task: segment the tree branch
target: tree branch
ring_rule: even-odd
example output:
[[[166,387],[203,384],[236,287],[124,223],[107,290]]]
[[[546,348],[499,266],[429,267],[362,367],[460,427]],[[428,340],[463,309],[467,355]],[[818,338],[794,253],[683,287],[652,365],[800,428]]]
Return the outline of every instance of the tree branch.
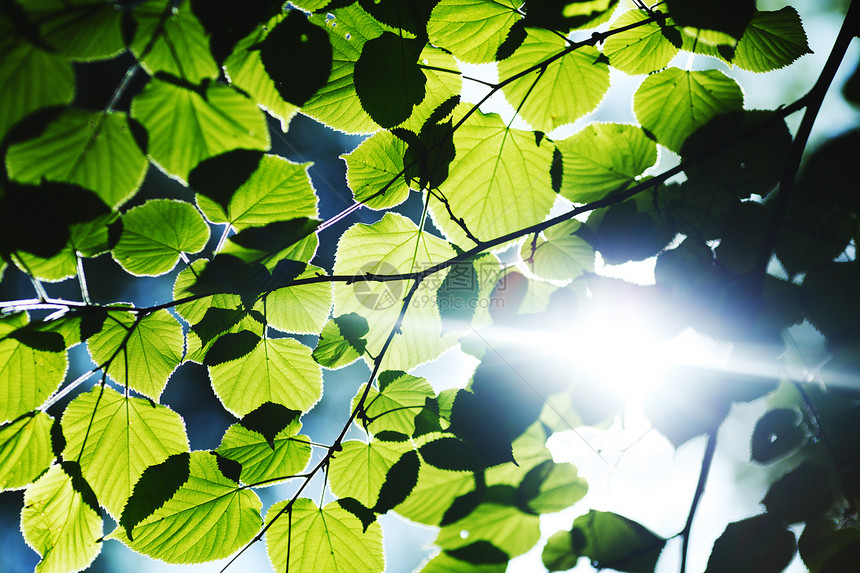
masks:
[[[689,544],[690,534],[693,520],[706,485],[707,480],[712,461],[715,453],[717,437],[717,429],[714,429],[708,434],[706,446],[702,460],[700,473],[686,522],[684,528],[679,534],[682,538],[682,549],[680,573],[685,573]]]

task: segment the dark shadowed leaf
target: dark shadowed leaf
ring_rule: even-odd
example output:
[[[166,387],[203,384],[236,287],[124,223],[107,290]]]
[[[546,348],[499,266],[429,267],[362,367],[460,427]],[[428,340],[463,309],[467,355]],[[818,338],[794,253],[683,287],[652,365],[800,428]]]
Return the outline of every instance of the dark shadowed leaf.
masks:
[[[367,508],[357,500],[354,498],[348,497],[336,500],[339,506],[361,521],[364,533],[366,532],[368,527],[375,522],[377,516],[374,510]]]
[[[202,346],[204,346],[224,332],[237,324],[246,316],[246,312],[236,309],[226,309],[214,307],[209,307],[200,321],[190,327],[191,329],[200,339]]]
[[[772,484],[761,503],[766,507],[769,514],[788,524],[804,521],[809,522],[822,515],[832,504],[835,498],[829,473],[819,466],[811,462],[805,462]]]
[[[412,491],[417,483],[419,467],[419,456],[414,450],[407,452],[389,469],[381,488],[373,511],[381,514],[386,512],[398,505],[406,499]]]
[[[135,486],[132,494],[123,510],[119,525],[124,528],[129,539],[133,539],[132,531],[135,526],[152,514],[169,500],[189,478],[190,473],[190,453],[179,453],[171,456],[160,464],[146,468]]]
[[[197,192],[216,202],[227,212],[231,200],[234,194],[251,176],[257,169],[264,154],[260,150],[236,149],[201,161],[189,174],[189,186]]]
[[[298,106],[304,105],[328,80],[332,65],[332,47],[327,33],[321,28],[309,22],[302,12],[292,9],[287,15],[266,37],[260,46],[261,58],[266,71],[273,81],[278,92],[284,100]]]
[[[405,121],[411,114],[413,107],[424,99],[426,79],[418,64],[418,59],[426,41],[418,39],[406,39],[386,31],[380,36],[365,43],[360,56],[355,64],[354,77],[356,91],[364,109],[379,124],[384,127],[393,127]]]
[[[670,15],[677,24],[682,26],[722,32],[736,39],[740,39],[756,11],[756,0],[737,0],[730,2],[715,3],[710,0],[667,0],[666,4]]]
[[[756,423],[751,442],[751,459],[759,463],[769,463],[778,458],[786,455],[800,446],[807,437],[806,431],[802,424],[802,417],[796,409],[780,408],[766,413]]]
[[[209,349],[203,361],[203,365],[208,366],[213,366],[244,357],[253,351],[261,339],[257,334],[249,331],[242,331],[237,333],[227,333],[217,339]]]
[[[508,563],[509,555],[488,541],[478,541],[476,542],[456,549],[452,549],[445,551],[452,557],[475,565],[486,564],[497,564]]]
[[[295,422],[302,413],[295,410],[291,410],[280,404],[270,402],[266,402],[258,408],[247,414],[241,419],[240,424],[247,429],[261,434],[266,440],[272,449],[274,449],[274,441],[277,434]]]
[[[781,573],[795,555],[795,536],[769,514],[762,514],[757,516],[729,524],[714,544],[705,573],[723,573],[729,571],[736,573]]]

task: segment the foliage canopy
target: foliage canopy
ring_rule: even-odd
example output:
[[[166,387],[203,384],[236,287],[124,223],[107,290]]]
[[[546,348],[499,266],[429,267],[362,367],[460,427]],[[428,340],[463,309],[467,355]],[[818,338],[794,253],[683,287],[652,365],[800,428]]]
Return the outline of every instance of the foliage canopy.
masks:
[[[237,4],[194,0],[20,0],[0,3],[0,273],[29,276],[37,297],[0,302],[0,487],[25,490],[20,522],[25,541],[42,556],[37,572],[85,570],[109,539],[169,563],[194,563],[235,556],[263,538],[275,571],[381,571],[385,566],[379,516],[390,512],[438,528],[437,553],[421,570],[497,572],[540,542],[540,515],[562,511],[584,498],[589,486],[572,464],[555,462],[546,444],[551,434],[580,425],[604,427],[623,412],[623,402],[568,363],[537,357],[528,334],[541,330],[564,342],[565,331],[612,306],[648,308],[664,322],[654,336],[669,339],[689,328],[733,345],[726,370],[675,364],[645,403],[645,416],[675,447],[707,435],[701,474],[682,532],[684,571],[693,518],[713,458],[717,432],[733,403],[770,398],[751,435],[750,461],[776,467],[761,514],[730,524],[714,545],[706,571],[781,571],[798,552],[811,572],[849,570],[860,552],[857,373],[860,369],[857,166],[860,136],[851,130],[802,159],[818,110],[860,22],[860,2],[852,1],[821,76],[807,95],[772,110],[748,109],[732,68],[761,73],[787,67],[810,50],[796,9],[758,10],[754,0],[727,3],[669,0],[653,7],[616,0],[520,1],[482,0],[306,0]],[[598,569],[652,573],[669,539],[623,515],[592,509],[544,542],[543,563],[551,570],[569,570],[584,556]],[[354,203],[334,217],[323,217],[308,167],[272,153],[273,140],[298,112],[341,132],[369,136],[343,159]],[[191,451],[184,419],[160,399],[185,362],[205,368],[222,408],[235,418],[216,449]],[[323,397],[324,373],[360,361],[369,369],[330,445],[302,433],[302,419]],[[173,300],[150,306],[90,296],[85,270],[91,259],[109,256],[133,280],[173,280]],[[585,121],[568,137],[553,137],[602,105],[615,73],[642,77],[630,98],[637,123]],[[439,389],[413,371],[457,346],[480,361],[467,388]],[[88,110],[83,95],[86,74],[106,60],[128,66],[107,102]],[[596,261],[615,264],[656,258],[656,286],[638,286],[595,274]],[[826,364],[791,367],[803,351],[786,332],[797,325],[812,326],[826,346]],[[156,168],[182,185],[181,195],[139,196],[145,174]],[[296,483],[292,495],[263,510],[261,487]],[[66,280],[80,285],[80,301],[49,296],[47,290]],[[81,374],[68,350],[82,344],[96,367]],[[508,119],[479,109],[494,94],[511,105]],[[499,78],[491,81],[461,73],[463,64],[487,64]],[[337,223],[363,207],[380,214],[343,230]],[[325,475],[324,501],[302,495],[313,477]],[[695,55],[701,69],[671,67],[679,52]],[[421,216],[410,218],[406,204],[420,197]],[[485,89],[479,104],[466,103],[476,85]],[[802,111],[798,128],[790,130],[785,119]],[[805,523],[799,542],[788,526]],[[845,95],[857,101],[856,77]]]

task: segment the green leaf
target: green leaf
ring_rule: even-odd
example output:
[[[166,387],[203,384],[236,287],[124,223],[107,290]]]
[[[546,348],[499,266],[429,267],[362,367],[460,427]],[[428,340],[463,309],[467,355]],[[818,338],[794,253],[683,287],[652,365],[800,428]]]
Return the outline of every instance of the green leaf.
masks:
[[[557,143],[557,147],[562,155],[563,172],[561,194],[574,203],[587,203],[601,199],[613,191],[625,188],[635,183],[637,177],[657,162],[657,147],[641,129],[633,125],[612,123],[592,123],[575,134]]]
[[[288,478],[301,472],[308,464],[311,454],[311,447],[307,436],[298,434],[301,428],[301,423],[296,416],[268,442],[267,437],[259,432],[244,427],[243,423],[234,424],[227,429],[217,450],[220,455],[241,464],[241,483],[254,484],[266,481],[266,486],[280,482],[277,478]]]
[[[765,72],[786,67],[805,54],[811,53],[799,14],[793,7],[787,6],[777,11],[757,11],[738,43],[732,63],[742,69],[757,72]]]
[[[287,14],[266,36],[259,46],[261,60],[267,73],[272,80],[275,88],[284,100],[297,106],[302,106],[327,82],[332,66],[332,46],[327,33],[321,27],[309,22],[306,15],[300,11],[290,10]],[[290,57],[283,56],[290,53]]]
[[[517,11],[520,3],[509,0],[496,1],[490,0],[441,0],[434,8],[427,26],[430,41],[434,45],[448,50],[461,60],[470,63],[484,63],[496,60],[498,49],[504,42],[513,25],[522,17]]]
[[[236,44],[231,55],[225,60],[223,65],[225,73],[231,84],[248,93],[255,102],[273,116],[280,120],[282,131],[287,132],[290,119],[294,116],[298,107],[285,101],[278,92],[273,81],[269,76],[264,67],[260,55],[260,51],[252,48],[258,45],[265,37],[268,31],[277,21],[277,17],[265,25],[258,28]]]
[[[154,79],[132,100],[131,115],[143,124],[149,135],[149,154],[152,160],[166,172],[184,182],[188,179],[189,173],[200,161],[233,149],[241,148],[267,150],[270,144],[268,130],[263,115],[253,102],[232,87],[216,83],[204,83],[197,92],[159,79]]]
[[[644,129],[653,134],[657,141],[677,153],[688,136],[717,115],[741,110],[743,106],[743,93],[737,83],[719,70],[691,71],[670,68],[646,77],[634,96],[634,110]]]
[[[209,49],[209,39],[203,27],[193,13],[189,2],[184,0],[178,4],[163,0],[148,0],[134,7],[133,16],[136,23],[135,35],[130,48],[150,75],[160,72],[165,72],[195,84],[206,78],[216,78],[220,70]]]
[[[357,440],[349,440],[342,443],[343,449],[334,456],[329,465],[329,484],[334,494],[340,498],[351,497],[367,507],[373,507],[376,503],[382,486],[390,469],[398,462],[405,450],[412,447],[408,444],[373,440],[369,443]]]
[[[211,296],[204,297],[191,301],[176,305],[176,313],[190,324],[195,325],[201,322],[205,317],[210,307],[226,310],[233,310],[239,308],[241,304],[240,296],[233,294],[218,294]],[[193,295],[190,288],[196,283],[197,277],[209,262],[204,259],[197,259],[184,269],[178,273],[174,285],[172,296],[174,300],[179,300]]]
[[[188,481],[190,474],[190,453],[184,452],[172,455],[162,463],[146,468],[135,486],[132,495],[128,500],[118,524],[123,527],[127,536],[131,536],[133,528],[160,508],[175,495],[182,485]]]
[[[584,497],[588,489],[586,481],[578,475],[576,466],[568,463],[556,463],[551,460],[546,460],[529,471],[519,485],[518,494],[525,500],[527,507],[540,514],[557,512],[565,509],[574,504]]]
[[[99,501],[114,518],[119,518],[135,484],[147,467],[161,463],[173,454],[188,451],[189,447],[183,422],[179,415],[164,406],[152,404],[149,400],[125,397],[108,387],[96,386],[89,392],[79,396],[67,406],[62,418],[62,427],[66,442],[63,458],[78,461],[82,474],[95,493]],[[104,460],[112,460],[108,465]]]
[[[398,214],[388,213],[374,225],[356,224],[343,233],[339,241],[334,266],[334,275],[393,274],[415,272],[454,256],[454,251],[446,242],[426,232],[421,232],[412,221]],[[405,316],[400,333],[391,343],[382,362],[383,369],[407,369],[438,356],[453,344],[453,337],[441,337],[441,320],[433,300],[434,288],[425,282],[417,289],[412,305]],[[379,353],[397,319],[409,283],[405,281],[371,282],[362,281],[351,285],[340,283],[335,284],[335,297],[334,312],[336,316],[353,312],[364,316],[368,321],[367,350],[374,356]],[[443,281],[445,270],[435,275]]]
[[[204,451],[193,451],[190,456],[190,472],[187,480],[166,503],[132,527],[133,541],[123,527],[118,527],[106,538],[120,540],[136,551],[169,563],[197,563],[227,557],[252,539],[261,526],[260,512],[262,507],[259,497],[251,491],[239,488],[238,484],[223,475],[219,468],[215,454]]]
[[[82,223],[76,223],[69,226],[69,238],[66,245],[59,253],[49,258],[44,258],[19,250],[15,258],[16,266],[42,280],[50,282],[61,281],[76,274],[78,257],[95,257],[109,250],[109,225],[119,218],[119,213],[110,213]]]
[[[382,571],[385,566],[382,541],[382,531],[379,523],[373,523],[365,530],[360,520],[334,502],[320,508],[311,500],[299,497],[289,510],[289,515],[283,515],[269,529],[266,536],[266,546],[270,562],[275,570],[306,571],[336,571],[340,573],[365,573],[371,571]],[[267,523],[290,502],[286,500],[272,505],[266,516]]]
[[[667,66],[674,56],[678,53],[681,40],[680,34],[671,25],[671,21],[660,23],[652,22],[609,36],[603,44],[603,54],[609,59],[609,63],[612,67],[631,75],[646,74],[659,70]],[[638,9],[624,12],[611,25],[610,32],[628,26],[634,25],[649,18],[648,14]]]
[[[405,201],[409,194],[409,187],[404,176],[404,163],[403,158],[407,145],[388,131],[380,131],[364,141],[350,153],[342,156],[347,166],[347,184],[356,200],[371,209],[379,210],[391,208]]]
[[[122,234],[112,252],[114,259],[128,272],[136,276],[157,276],[170,272],[175,266],[183,253],[196,253],[202,250],[209,238],[209,229],[204,220],[193,206],[186,202],[167,199],[154,199],[127,211],[122,218]]]
[[[320,334],[326,324],[333,302],[333,288],[330,282],[320,282],[311,284],[292,286],[278,289],[265,296],[265,306],[260,302],[254,307],[261,312],[265,309],[265,316],[270,327],[286,332],[301,334]],[[325,275],[324,269],[311,265],[307,265],[306,269],[296,280],[308,279]]]
[[[353,76],[354,68],[365,43],[369,40],[379,37],[388,28],[373,18],[356,3],[346,7],[334,9],[325,15],[319,13],[311,18],[312,22],[325,27],[332,45],[332,66],[328,81],[302,108],[302,113],[335,129],[351,133],[370,133],[377,130],[378,126],[363,108],[356,94]],[[329,18],[327,14],[332,14],[334,18]]]
[[[287,338],[272,339],[264,338],[248,355],[239,360],[235,360],[208,367],[213,389],[227,410],[238,416],[244,416],[266,402],[281,404],[292,410],[307,411],[318,401],[322,393],[322,376],[320,367],[311,359],[311,349],[293,339]]]
[[[121,28],[121,12],[117,10],[112,2],[103,0],[86,0],[73,3],[46,3],[44,10],[34,6],[29,10],[33,20],[39,22],[39,33],[42,40],[71,60],[86,61],[109,59],[125,49]]]
[[[576,519],[570,532],[560,532],[553,535],[544,549],[542,559],[551,572],[570,568],[580,556],[587,556],[597,568],[608,568],[631,573],[653,573],[658,559],[666,541],[638,523],[615,513],[592,510]]]
[[[461,218],[472,234],[480,240],[488,240],[544,220],[555,199],[550,173],[554,147],[545,137],[537,141],[534,133],[508,128],[498,115],[475,112],[454,134],[456,157],[450,166],[448,179],[440,186],[439,192],[448,200],[451,210],[457,218]],[[465,246],[472,243],[461,228],[451,220],[447,210],[436,201],[431,201],[430,210],[435,224],[456,244]]]
[[[297,164],[276,155],[264,155],[256,168],[245,181],[232,192],[226,211],[215,201],[207,190],[201,188],[196,197],[197,204],[208,220],[214,223],[230,223],[237,231],[253,226],[260,226],[281,221],[305,217],[310,218],[319,217],[317,206],[318,200],[308,173],[309,163]],[[195,173],[200,173],[200,168],[209,162],[203,162],[192,174],[190,180],[195,187]],[[217,168],[218,157],[210,160]]]
[[[369,331],[366,318],[354,313],[344,315],[332,318],[324,325],[317,345],[312,354],[314,360],[324,367],[333,370],[349,365],[362,356],[366,348],[366,341],[364,337]]]
[[[714,544],[705,573],[732,571],[739,573],[780,573],[788,566],[796,552],[794,535],[769,514],[763,514],[729,524]],[[740,547],[744,548],[741,552]]]
[[[396,34],[386,31],[376,38],[367,41],[354,67],[354,82],[357,95],[363,107],[375,122],[384,127],[389,128],[397,125],[408,119],[414,106],[422,102],[425,96],[425,87],[426,79],[419,65],[418,61],[426,40],[404,38],[402,33]]]
[[[392,431],[411,436],[415,429],[415,417],[425,405],[425,400],[436,397],[432,387],[426,379],[414,376],[398,371],[384,371],[379,376],[379,389],[371,387],[364,404],[364,411],[359,417],[367,430],[373,433]],[[361,391],[353,399],[351,407],[356,408]]]
[[[20,42],[11,47],[3,47],[4,54],[0,62],[0,84],[3,88],[0,98],[0,106],[5,111],[0,118],[0,140],[4,139],[12,125],[34,111],[48,106],[71,103],[74,92],[74,77],[72,65],[62,56],[42,50],[27,42]],[[44,78],[51,78],[51,82],[46,82]]]
[[[807,437],[807,433],[802,424],[802,417],[796,409],[790,408],[779,408],[769,411],[757,420],[751,439],[751,459],[762,464],[774,462],[777,458],[782,457],[801,446]]]
[[[4,396],[0,404],[0,422],[6,422],[37,408],[46,401],[63,380],[68,366],[68,360],[65,352],[57,352],[35,349],[9,335],[18,329],[26,326],[29,322],[29,316],[24,312],[4,316],[0,324],[0,395]]]
[[[572,280],[586,272],[594,272],[594,250],[592,246],[580,237],[574,234],[580,226],[579,221],[569,221],[547,229],[544,233],[544,237],[526,241],[521,248],[521,256],[526,264],[533,273],[544,278],[554,280]]]
[[[451,504],[460,496],[477,488],[474,474],[467,472],[458,472],[438,469],[422,461],[419,468],[418,481],[408,498],[394,509],[397,513],[413,521],[424,524],[435,526],[439,524]]]
[[[167,310],[158,310],[140,318],[129,312],[110,312],[102,330],[90,338],[87,343],[90,355],[95,363],[105,368],[108,375],[118,383],[157,401],[173,371],[179,366],[183,355],[184,339],[179,322]]]
[[[24,496],[24,506],[21,513],[21,529],[25,540],[42,558],[35,569],[35,573],[62,573],[83,570],[91,564],[100,551],[102,545],[99,541],[102,536],[102,520],[95,508],[91,507],[73,485],[73,478],[66,474],[59,465],[54,465],[40,478],[28,487]]]
[[[479,541],[486,541],[497,547],[502,547],[510,557],[521,555],[533,547],[540,538],[539,516],[526,514],[515,507],[490,503],[483,503],[467,516],[449,525],[442,527],[434,543],[445,549],[450,550],[461,548]],[[466,532],[465,537],[461,532]]]
[[[572,122],[595,109],[602,100],[609,87],[609,69],[600,52],[592,46],[583,46],[502,87],[505,98],[535,130],[548,132],[558,127]],[[566,41],[548,30],[527,29],[527,36],[522,44],[511,57],[499,62],[499,76],[502,81],[531,68],[536,64],[565,51],[567,45]]]
[[[50,433],[53,419],[44,412],[38,411],[20,418],[14,422],[0,426],[0,491],[16,489],[26,486],[47,470],[54,459]]]
[[[437,123],[445,118],[436,116],[447,102],[459,102],[462,85],[462,81],[457,61],[452,54],[445,50],[434,47],[428,43],[424,47],[418,59],[420,67],[426,79],[423,100],[413,108],[412,113],[409,117],[401,126],[416,133],[432,119]]]

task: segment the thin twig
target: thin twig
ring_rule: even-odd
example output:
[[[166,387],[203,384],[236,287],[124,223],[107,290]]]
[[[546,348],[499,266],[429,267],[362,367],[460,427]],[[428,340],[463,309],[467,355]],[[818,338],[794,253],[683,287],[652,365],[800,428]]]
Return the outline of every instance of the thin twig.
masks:
[[[680,573],[685,573],[689,544],[690,535],[693,521],[700,501],[705,488],[710,468],[715,454],[717,438],[717,429],[713,429],[707,436],[707,441],[701,464],[701,468],[696,488],[684,528],[679,534],[682,538],[682,548]]]

